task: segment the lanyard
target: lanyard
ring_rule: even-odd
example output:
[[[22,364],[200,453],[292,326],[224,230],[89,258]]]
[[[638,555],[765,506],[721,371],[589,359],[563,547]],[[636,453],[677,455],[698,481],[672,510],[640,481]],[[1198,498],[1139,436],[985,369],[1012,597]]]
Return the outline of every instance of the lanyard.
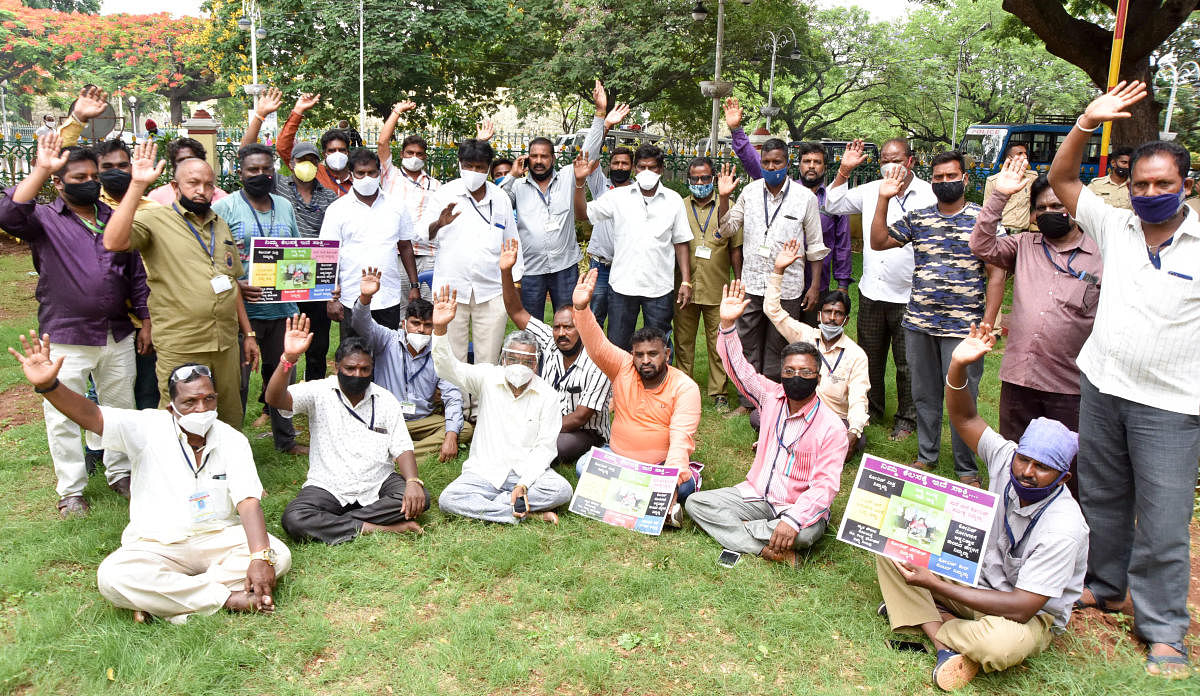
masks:
[[[1006,487],[1004,503],[1004,525],[1007,536],[1010,543],[1009,556],[1017,556],[1017,548],[1022,547],[1025,541],[1042,515],[1050,506],[1054,499],[1058,497],[1062,491],[1062,486],[1031,519],[1025,531],[1022,535],[1019,541],[1015,540],[1014,535],[1008,521],[1009,495],[1012,491],[1013,484],[1010,480]]]
[[[575,368],[578,364],[578,361],[567,368],[554,380],[553,385],[556,390],[559,390],[559,386]]]
[[[343,187],[342,183],[333,178],[332,173],[328,170],[328,166],[326,168],[327,175],[329,179],[338,189],[341,195],[347,193],[350,189],[350,187]]]
[[[100,220],[98,214],[98,206],[93,206],[95,211],[96,224],[92,224],[87,220],[72,211],[83,225],[93,233],[102,235],[107,224]]]
[[[402,345],[402,351],[405,356],[405,382],[404,386],[405,394],[405,400],[415,403],[416,400],[412,397],[410,390],[411,384],[415,379],[424,370],[430,359],[431,353],[429,352],[417,356],[413,356],[408,352],[407,345]],[[406,339],[401,339],[402,344],[406,344]]]
[[[820,352],[820,356],[822,361],[827,368],[830,375],[834,373],[842,360],[846,349],[844,348],[839,349],[838,356],[833,365],[830,365],[823,352]]]
[[[769,234],[770,229],[774,221],[778,216],[785,202],[790,189],[791,180],[787,180],[784,187],[780,201],[773,215],[768,214],[768,192],[766,186],[763,187],[763,198],[764,218],[766,222],[766,232]]]
[[[418,189],[425,191],[430,189],[431,185],[432,184],[424,185],[418,180],[422,177],[420,176],[416,180],[404,173],[403,172],[402,177]]]
[[[1173,236],[1165,242],[1157,247],[1156,251],[1150,251],[1149,247],[1147,247],[1147,253],[1150,261],[1156,269],[1161,269],[1161,261],[1160,254],[1165,248],[1173,243]]]
[[[194,478],[198,479],[199,474],[205,467],[210,454],[211,454],[211,449],[205,452],[203,459],[199,464],[199,468],[197,468],[193,465],[192,460],[187,454],[185,448],[184,450],[182,439],[178,440],[181,452],[185,460],[185,462],[190,472],[193,473]]]
[[[1058,271],[1082,280],[1083,278],[1083,273],[1072,268],[1071,264],[1079,252],[1077,248],[1068,257],[1066,270],[1059,266],[1052,258],[1047,245],[1044,241],[1042,245],[1045,256],[1052,266]]]
[[[208,232],[211,240],[211,247],[206,245],[203,241],[199,232],[178,208],[175,204],[171,204],[175,211],[184,221],[200,245],[202,249],[210,258],[210,260],[214,260],[215,252],[215,218],[209,225]]]
[[[691,203],[691,211],[697,227],[701,229],[701,233],[702,241],[706,239],[707,229],[710,223],[713,212],[717,207],[715,203],[709,210],[705,221],[702,226],[700,222],[699,222],[697,210],[694,200]]]
[[[543,193],[539,185],[531,179],[529,184],[535,191],[549,212],[551,204],[553,193],[549,192]],[[553,180],[551,183],[547,188],[553,185]]]
[[[815,421],[815,413],[820,408],[820,398],[816,398],[817,404],[810,412],[809,417],[802,416],[802,420],[806,423],[800,434],[789,444],[785,444],[783,438],[783,431],[786,424],[786,420],[785,415],[787,411],[787,407],[786,402],[781,408],[777,417],[776,432],[777,442],[780,448],[788,452],[790,457],[795,455],[791,452],[791,448],[804,436]]]
[[[259,211],[252,206],[244,190],[239,193],[252,213],[255,222],[259,233],[259,238],[271,236],[266,232],[264,232],[259,219]],[[275,205],[273,199],[269,199],[271,202],[269,230],[274,232],[275,216]]]
[[[335,394],[343,406],[353,417],[373,431],[374,431],[375,413],[375,395],[372,395],[371,400],[372,411],[370,425],[358,414],[343,399],[340,392],[335,389]]]
[[[484,215],[476,204],[472,195],[469,192],[466,197],[471,204],[475,211],[484,222],[489,225],[491,224],[490,216],[491,216],[493,208],[492,207],[493,202],[489,199],[488,206],[489,214],[485,217]]]

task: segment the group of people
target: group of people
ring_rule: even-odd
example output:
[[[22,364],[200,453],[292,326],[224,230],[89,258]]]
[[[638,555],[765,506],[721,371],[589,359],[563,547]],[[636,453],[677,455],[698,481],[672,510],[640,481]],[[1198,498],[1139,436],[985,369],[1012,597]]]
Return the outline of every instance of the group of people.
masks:
[[[990,490],[1002,499],[974,589],[909,564],[877,559],[883,614],[895,629],[924,631],[938,650],[933,682],[949,690],[1046,649],[1077,607],[1115,608],[1132,591],[1136,631],[1149,645],[1148,672],[1186,677],[1187,528],[1200,453],[1200,396],[1189,380],[1200,291],[1193,278],[1200,226],[1182,200],[1191,187],[1185,150],[1159,141],[1117,155],[1101,195],[1079,182],[1080,159],[1089,133],[1146,95],[1144,84],[1122,85],[1091,103],[1060,148],[1047,178],[1030,171],[1021,144],[1012,146],[981,207],[966,201],[968,170],[956,151],[934,156],[930,182],[917,178],[909,142],[889,139],[880,150],[882,178],[850,189],[849,178],[866,157],[861,140],[849,145],[828,185],[826,150],[769,139],[756,148],[741,128],[742,107],[729,98],[724,111],[747,184],[732,167],[698,156],[689,165],[685,198],[663,184],[664,155],[653,145],[611,151],[607,173],[598,166],[604,136],[630,109],[611,105],[597,80],[592,127],[576,160],[557,169],[553,142],[535,137],[523,156],[498,168],[488,128],[458,144],[459,178],[441,184],[425,171],[429,146],[418,134],[401,138],[398,165],[390,144],[410,101],[396,102],[373,152],[335,128],[313,143],[296,142],[299,126],[320,95],[301,95],[272,148],[256,143],[260,123],[283,104],[274,87],[258,97],[238,156],[241,190],[220,192],[201,144],[181,137],[159,163],[153,143],[74,146],[83,125],[103,112],[105,94],[86,87],[62,127],[42,135],[30,176],[0,197],[0,228],[29,242],[39,274],[39,327],[15,354],[44,403],[62,516],[87,513],[80,426],[103,454],[109,487],[130,499],[130,521],[119,548],[97,570],[101,594],[142,621],[232,610],[272,611],[275,582],[291,565],[287,546],[266,532],[258,477],[243,426],[252,369],[261,366],[263,413],[280,451],[309,457],[308,478],[281,516],[288,537],[337,544],[373,532],[414,533],[432,500],[417,466],[432,455],[448,463],[469,443],[460,474],[438,494],[437,505],[449,514],[508,524],[534,519],[554,524],[573,487],[555,467],[581,475],[594,448],[680,471],[666,524],[680,526],[685,515],[728,550],[790,564],[826,534],[844,463],[865,448],[867,423],[884,421],[888,353],[896,368],[892,440],[918,435],[917,469],[936,470],[944,409],[951,422],[955,473],[961,485],[982,486],[976,455],[985,462]],[[339,241],[338,291],[330,302],[265,303],[247,276],[250,238],[305,237]],[[758,434],[746,479],[730,488],[702,489],[703,464],[691,461],[702,410],[694,347],[702,318],[708,350],[707,398],[728,417],[747,417]],[[985,356],[993,344],[1007,275],[1013,276],[997,433],[977,415],[975,404]],[[849,217],[862,215],[864,238],[856,342],[844,331],[852,311]],[[591,222],[586,273],[575,221]],[[331,376],[325,376],[333,321],[341,323]],[[309,445],[296,442],[295,412],[308,416]],[[60,193],[50,205],[34,201],[47,179]],[[147,192],[169,164],[171,183]],[[93,381],[99,404],[80,396]],[[729,409],[728,380],[740,402]]]

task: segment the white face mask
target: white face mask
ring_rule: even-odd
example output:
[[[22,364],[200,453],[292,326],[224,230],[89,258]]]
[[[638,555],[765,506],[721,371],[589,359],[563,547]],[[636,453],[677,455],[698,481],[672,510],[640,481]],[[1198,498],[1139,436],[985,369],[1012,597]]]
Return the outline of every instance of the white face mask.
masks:
[[[345,168],[348,162],[348,155],[343,152],[332,152],[326,156],[325,161],[326,166],[330,169],[339,171]]]
[[[364,177],[352,179],[352,188],[359,194],[365,196],[370,196],[376,194],[379,188],[379,177],[374,177],[364,176]]]
[[[423,169],[425,165],[425,161],[419,157],[411,156],[402,158],[402,165],[407,171],[417,172]]]
[[[887,177],[892,170],[899,170],[907,172],[906,168],[902,163],[890,162],[889,163],[885,163],[880,166],[880,172],[882,177]]]
[[[844,331],[843,327],[839,325],[820,323],[819,326],[822,336],[827,343],[831,343],[836,340]]]
[[[510,364],[505,366],[505,378],[508,383],[516,388],[520,388],[526,385],[531,379],[533,375],[532,371],[528,366],[520,364]]]
[[[660,175],[652,170],[647,169],[638,172],[635,178],[639,187],[645,191],[653,190],[658,184],[660,180]]]
[[[469,192],[473,192],[477,190],[486,183],[487,173],[468,170],[460,166],[460,176]]]
[[[179,426],[185,431],[201,437],[205,436],[211,428],[217,417],[217,410],[209,410],[202,412],[195,412],[179,415],[177,410]],[[173,404],[171,409],[174,410]]]
[[[431,339],[430,335],[414,332],[406,332],[406,342],[414,351],[419,352],[427,346],[429,345]]]

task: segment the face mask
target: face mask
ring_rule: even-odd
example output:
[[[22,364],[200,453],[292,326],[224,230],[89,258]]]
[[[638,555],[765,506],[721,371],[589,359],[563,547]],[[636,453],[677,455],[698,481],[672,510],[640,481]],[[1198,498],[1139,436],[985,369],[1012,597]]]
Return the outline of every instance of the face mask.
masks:
[[[306,183],[311,181],[316,177],[317,171],[317,167],[314,163],[307,161],[302,161],[297,163],[293,168],[293,173],[296,179]]]
[[[639,171],[635,178],[638,185],[643,191],[649,191],[654,189],[658,184],[660,180],[660,176],[657,172],[648,169]]]
[[[131,180],[131,173],[119,169],[113,168],[101,172],[99,176],[101,184],[106,192],[114,198],[118,199],[122,198],[130,186]]]
[[[257,198],[264,198],[270,194],[274,187],[274,175],[263,174],[248,177],[243,179],[243,188],[250,197]]]
[[[362,396],[372,382],[372,376],[353,376],[347,375],[339,371],[337,375],[339,386],[342,392],[350,396]]]
[[[179,200],[180,205],[186,210],[198,216],[203,217],[207,215],[211,208],[211,201],[196,201],[182,196]]]
[[[531,379],[533,375],[532,371],[528,366],[520,364],[509,364],[504,367],[505,380],[514,387],[520,388],[526,385]]]
[[[364,177],[352,179],[352,186],[356,193],[365,196],[371,196],[377,194],[379,187],[379,177],[364,176]]]
[[[1057,212],[1047,212],[1036,215],[1036,220],[1039,231],[1048,239],[1058,239],[1063,237],[1072,230],[1072,221],[1070,217],[1067,213]]]
[[[765,168],[762,172],[764,181],[769,187],[776,187],[782,185],[787,176],[787,168],[786,167],[776,170],[767,170]]]
[[[573,357],[579,353],[582,349],[582,342],[579,338],[571,348],[564,348],[559,344],[559,349],[562,354],[567,357]]]
[[[480,187],[485,186],[487,174],[484,172],[479,172],[465,169],[460,166],[460,174],[465,186],[469,192],[477,191]]]
[[[348,155],[343,152],[332,152],[326,156],[325,161],[326,166],[331,170],[340,171],[344,169],[348,162]]]
[[[202,412],[195,412],[178,415],[178,420],[179,426],[185,431],[198,436],[205,436],[208,432],[218,416],[216,409]],[[174,410],[173,404],[171,409]]]
[[[499,186],[503,184],[508,177],[505,175],[494,178],[494,183]]]
[[[414,351],[419,352],[429,345],[431,339],[431,335],[413,332],[406,332],[406,342]]]
[[[549,166],[545,170],[540,173],[531,169],[530,171],[530,175],[535,181],[542,182],[548,180],[553,175],[553,171]]]
[[[89,181],[80,183],[64,183],[64,192],[69,202],[81,205],[94,205],[99,199],[101,185],[99,181]]]
[[[402,165],[407,171],[417,172],[422,170],[425,165],[425,161],[419,157],[411,156],[402,158]]]
[[[1114,174],[1116,174],[1119,178],[1123,179],[1127,179],[1130,174],[1130,167],[1118,167],[1114,166],[1112,169]]]
[[[880,166],[880,172],[882,177],[888,177],[890,173],[898,170],[901,171],[907,171],[904,164],[895,162],[888,162],[890,163],[885,163]]]
[[[965,188],[965,182],[959,181],[935,182],[931,184],[932,190],[934,194],[941,203],[952,203],[957,201],[964,196]]]
[[[1045,499],[1055,491],[1068,472],[1062,472],[1054,482],[1047,486],[1043,487],[1027,487],[1021,484],[1015,474],[1010,465],[1010,482],[1018,498],[1024,502],[1035,503]]]
[[[610,169],[609,176],[610,179],[614,185],[623,185],[628,182],[631,176],[631,170],[625,169]]]
[[[1166,193],[1153,196],[1131,196],[1131,203],[1134,212],[1143,222],[1153,224],[1163,223],[1175,215],[1183,204],[1185,191],[1183,187],[1176,193]]]
[[[786,377],[782,379],[782,383],[786,396],[790,399],[797,401],[803,401],[809,398],[814,393],[819,381],[819,377],[806,378],[798,375],[791,377]]]
[[[714,187],[714,183],[708,183],[706,184],[689,184],[689,190],[696,199],[706,199],[712,192]]]
[[[827,343],[831,343],[841,336],[844,330],[842,326],[824,323],[820,323],[819,328],[823,338]]]

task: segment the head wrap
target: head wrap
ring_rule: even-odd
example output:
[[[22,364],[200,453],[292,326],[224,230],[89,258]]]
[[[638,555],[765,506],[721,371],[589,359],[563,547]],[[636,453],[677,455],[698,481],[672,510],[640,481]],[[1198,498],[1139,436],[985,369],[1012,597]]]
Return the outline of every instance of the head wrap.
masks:
[[[1069,471],[1070,463],[1078,453],[1078,434],[1070,430],[1063,424],[1056,420],[1040,417],[1029,423],[1018,444],[1017,453],[1035,460],[1040,463],[1061,472]]]

